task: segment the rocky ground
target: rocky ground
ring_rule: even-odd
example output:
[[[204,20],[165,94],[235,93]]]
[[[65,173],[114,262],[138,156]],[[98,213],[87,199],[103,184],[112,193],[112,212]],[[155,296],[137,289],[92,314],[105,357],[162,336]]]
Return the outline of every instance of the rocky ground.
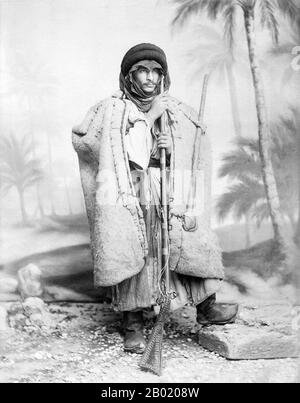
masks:
[[[194,313],[193,308],[187,307],[173,314],[166,327],[164,342],[164,368],[162,377],[141,371],[138,366],[140,356],[124,354],[122,346],[122,337],[120,333],[120,316],[112,311],[108,304],[89,304],[51,303],[44,307],[39,306],[40,301],[32,300],[25,304],[1,304],[9,313],[8,320],[11,327],[0,331],[0,383],[67,382],[94,383],[113,382],[135,383],[144,382],[149,383],[162,382],[237,383],[293,383],[298,381],[298,361],[292,358],[267,360],[243,361],[230,361],[204,349],[198,343],[198,328],[192,318]],[[146,334],[149,334],[153,324],[153,315],[149,313],[146,318]],[[45,310],[41,319],[40,309]]]

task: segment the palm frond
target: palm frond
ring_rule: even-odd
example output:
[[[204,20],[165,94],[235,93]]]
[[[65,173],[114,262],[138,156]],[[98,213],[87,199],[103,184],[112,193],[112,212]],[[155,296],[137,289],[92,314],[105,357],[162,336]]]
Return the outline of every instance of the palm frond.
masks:
[[[300,7],[299,0],[273,0],[275,1],[280,12],[289,19],[292,24],[292,28],[296,29],[296,33],[298,40],[297,44],[298,42],[299,44],[300,30]]]
[[[216,207],[217,213],[220,220],[224,220],[231,212],[237,220],[241,220],[252,208],[260,199],[264,197],[264,191],[263,186],[258,183],[254,181],[245,181],[244,183],[240,182],[229,187],[228,191],[223,194],[219,199]]]
[[[179,5],[175,17],[172,22],[173,27],[177,26],[182,27],[187,21],[190,17],[197,14],[202,11],[211,19],[214,20],[223,12],[227,15],[229,20],[232,16],[232,10],[226,11],[234,4],[233,0],[172,0]]]
[[[223,178],[227,177],[232,180],[237,179],[244,179],[245,177],[252,178],[256,178],[256,180],[261,180],[261,170],[259,161],[255,161],[245,152],[241,150],[239,152],[232,154],[228,154],[223,158],[221,167],[219,170],[219,177]]]
[[[276,5],[274,4],[272,0],[260,0],[259,6],[260,4],[261,21],[262,27],[267,27],[271,33],[274,43],[277,45],[279,41],[279,26],[275,13],[275,9]]]
[[[222,159],[222,165],[219,171],[219,177],[223,178],[226,177],[233,179],[244,180],[244,178],[254,178],[258,181],[261,180],[261,168],[259,156],[259,151],[258,144],[257,140],[250,139],[244,138],[240,138],[235,141],[236,146],[234,150],[224,155]]]
[[[0,196],[4,196],[8,193],[10,189],[14,187],[14,184],[10,183],[2,183],[0,180]]]
[[[216,206],[216,210],[219,220],[222,221],[230,214],[234,207],[236,203],[237,197],[239,197],[236,190],[234,189],[230,189],[221,196],[218,200]]]
[[[225,79],[224,77],[226,66],[228,62],[226,55],[217,54],[213,55],[207,55],[207,57],[203,57],[204,53],[197,53],[196,48],[187,53],[187,59],[190,63],[194,63],[196,66],[193,72],[193,78],[198,78],[205,72],[209,74],[216,72],[221,73],[223,84]]]
[[[233,49],[235,40],[234,41],[236,26],[236,5],[234,4],[230,4],[225,9],[223,13],[224,21],[225,21],[224,26],[224,35],[225,39],[228,43],[231,50]]]
[[[261,165],[259,155],[258,144],[257,140],[242,138],[235,141],[235,148],[224,156],[222,165],[219,173],[221,177],[227,177],[230,181],[239,182],[231,185],[224,195],[220,198],[217,208],[220,219],[224,219],[231,212],[238,221],[245,215],[245,212],[251,212],[256,221],[258,226],[270,216],[268,205],[266,201],[265,190],[262,179]],[[282,117],[278,122],[271,125],[271,156],[281,205],[284,211],[293,211],[296,213],[298,209],[298,177],[294,173],[298,171],[299,158],[297,151],[297,143],[299,140],[297,126],[293,118]]]
[[[209,0],[207,3],[206,8],[207,14],[210,19],[214,20],[225,10],[232,5],[232,0]]]
[[[258,228],[260,228],[263,221],[264,221],[270,218],[270,211],[268,205],[266,201],[256,204],[252,211],[252,218],[254,218],[256,222]]]
[[[203,25],[199,25],[195,27],[195,33],[199,39],[196,46],[194,46],[191,50],[187,52],[187,62],[192,65],[196,66],[193,72],[193,78],[199,79],[199,76],[205,73],[218,73],[222,76],[222,80],[224,83],[224,75],[226,72],[226,68],[234,63],[233,53],[228,44],[220,32],[214,28]]]
[[[236,3],[241,7],[244,12],[251,10],[253,10],[256,4],[256,0],[237,0]]]
[[[11,184],[15,185],[17,183],[16,176],[14,176],[11,172],[7,171],[8,172],[2,171],[0,174],[0,180],[1,184]]]
[[[278,7],[280,11],[293,21],[297,21],[297,17],[299,17],[300,11],[299,1],[297,0],[275,0]]]
[[[19,138],[13,133],[8,136],[1,137],[0,142],[1,149],[0,156],[0,187],[16,187],[23,190],[41,180],[44,178],[44,173],[41,162],[39,159],[32,157],[31,144],[26,136]]]
[[[171,23],[173,27],[182,27],[186,23],[189,18],[198,13],[205,8],[207,4],[207,0],[174,0],[174,2],[178,4],[178,6],[175,17],[174,18]]]
[[[211,25],[197,24],[195,27],[195,34],[199,40],[202,44],[204,46],[207,44],[214,44],[222,41],[222,31]]]
[[[259,151],[259,144],[257,140],[252,138],[244,137],[240,137],[242,138],[238,138],[235,142],[238,147],[242,148],[246,148],[250,151],[254,153],[258,153]]]

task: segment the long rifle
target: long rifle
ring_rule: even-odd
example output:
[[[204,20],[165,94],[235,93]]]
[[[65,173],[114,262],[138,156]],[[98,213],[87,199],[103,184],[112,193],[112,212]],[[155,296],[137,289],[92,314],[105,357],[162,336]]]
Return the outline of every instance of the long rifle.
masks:
[[[168,220],[168,211],[166,185],[166,150],[161,148],[160,161],[161,185],[161,221],[162,243],[162,294],[159,302],[160,308],[160,312],[139,365],[142,369],[151,371],[158,375],[161,375],[162,369],[162,353],[163,333],[164,325],[168,317],[170,310],[171,300],[176,298],[176,293],[170,291],[169,249]],[[197,229],[197,224],[192,216],[195,208],[196,186],[196,173],[201,155],[201,138],[204,133],[203,128],[197,127],[195,139],[190,193],[188,198],[187,209],[187,213],[191,215],[189,222],[185,221],[183,226],[186,231],[193,231]],[[207,75],[204,77],[200,108],[198,117],[201,124],[202,123],[204,114],[209,76]],[[161,133],[165,132],[165,117],[163,114],[159,121],[159,128]],[[165,90],[162,78],[161,89],[161,93]]]
[[[161,235],[162,241],[161,256],[162,260],[161,279],[161,295],[159,300],[160,310],[158,317],[139,365],[144,370],[149,370],[158,375],[161,375],[162,369],[162,349],[164,325],[168,317],[170,310],[171,300],[175,298],[175,294],[170,292],[169,252],[168,218],[167,184],[166,165],[166,149],[162,148],[160,151],[160,172],[161,194]],[[165,115],[164,113],[158,121],[160,133],[165,133],[166,130]],[[161,84],[161,94],[164,90],[164,77],[162,77]]]

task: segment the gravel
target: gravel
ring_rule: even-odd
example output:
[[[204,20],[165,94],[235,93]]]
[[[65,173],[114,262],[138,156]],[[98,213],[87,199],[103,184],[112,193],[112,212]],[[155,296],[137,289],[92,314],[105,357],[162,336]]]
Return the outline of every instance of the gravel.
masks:
[[[290,359],[276,360],[241,361],[235,362],[229,361],[213,353],[207,351],[197,344],[197,337],[194,326],[187,327],[179,326],[177,322],[171,320],[167,323],[163,347],[164,367],[162,378],[140,370],[138,366],[140,356],[123,353],[123,341],[120,332],[121,324],[120,315],[110,311],[107,304],[79,304],[53,303],[48,306],[56,327],[49,330],[47,335],[43,334],[29,334],[24,331],[19,330],[4,340],[0,340],[0,382],[19,383],[98,383],[106,382],[145,383],[167,382],[202,383],[293,383],[297,381],[298,365],[297,360]],[[150,317],[146,323],[146,335],[150,332],[154,319]]]

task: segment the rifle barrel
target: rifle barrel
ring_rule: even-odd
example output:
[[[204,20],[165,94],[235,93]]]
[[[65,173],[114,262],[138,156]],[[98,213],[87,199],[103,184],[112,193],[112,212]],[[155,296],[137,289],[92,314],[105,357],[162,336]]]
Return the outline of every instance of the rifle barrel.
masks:
[[[168,237],[168,212],[167,189],[166,162],[166,149],[160,149],[160,168],[161,190],[161,218],[162,240],[162,268],[165,275],[165,279],[166,291],[169,292],[170,288],[170,283],[168,261],[169,250]],[[163,114],[159,120],[159,129],[161,133],[166,133],[166,127],[165,114]],[[162,77],[160,90],[161,94],[164,92],[164,77]]]

